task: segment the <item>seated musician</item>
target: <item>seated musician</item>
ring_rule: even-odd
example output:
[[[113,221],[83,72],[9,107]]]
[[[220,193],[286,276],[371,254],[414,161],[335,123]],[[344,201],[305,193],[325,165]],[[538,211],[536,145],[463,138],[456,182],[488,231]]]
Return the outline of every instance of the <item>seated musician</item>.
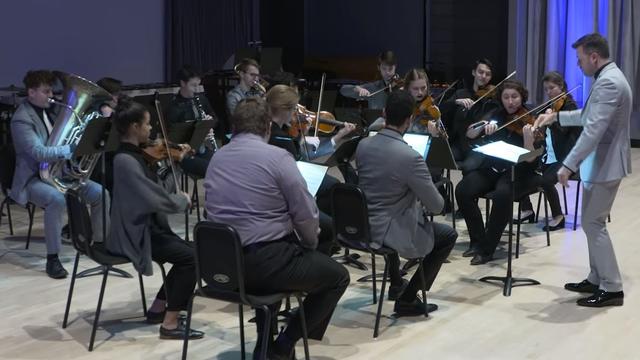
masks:
[[[347,122],[333,137],[320,139],[304,135],[303,131],[299,131],[298,137],[291,136],[288,130],[293,126],[297,126],[301,124],[292,124],[292,119],[297,116],[296,109],[299,99],[298,92],[292,87],[284,85],[276,85],[267,92],[266,100],[271,118],[271,132],[269,140],[270,144],[283,148],[291,153],[295,159],[303,159],[314,158],[331,152],[356,126]],[[321,184],[316,195],[317,202],[320,212],[320,226],[321,230],[318,249],[325,254],[330,254],[333,239],[331,215],[331,187],[340,181],[327,174]],[[300,143],[304,137],[306,146],[302,147]]]
[[[180,87],[179,91],[171,101],[167,108],[167,128],[171,131],[172,125],[189,121],[213,121],[213,125],[217,124],[217,119],[213,110],[206,96],[198,93],[201,82],[201,78],[199,74],[189,66],[184,66],[178,72],[178,78],[180,82]],[[216,147],[212,130],[204,143],[199,149],[194,149],[196,154],[186,156],[181,163],[183,170],[188,174],[192,174],[199,178],[203,178],[212,155]]]
[[[553,231],[564,228],[565,220],[560,203],[559,196],[555,186],[558,181],[557,172],[562,165],[562,162],[566,157],[575,144],[582,131],[582,127],[562,127],[556,122],[549,126],[546,130],[546,156],[540,170],[543,175],[538,178],[551,208],[552,218],[549,222],[549,230]],[[544,89],[547,97],[551,99],[567,91],[567,86],[561,74],[554,71],[545,74],[542,79]],[[570,93],[562,98],[552,105],[551,109],[555,112],[577,109],[577,105]],[[528,197],[521,202],[522,215],[521,213],[521,221],[528,221],[532,222],[535,217],[532,205]],[[547,230],[545,226],[542,230]]]
[[[303,302],[309,338],[321,340],[337,303],[349,284],[349,275],[345,268],[326,255],[315,250],[318,243],[318,209],[293,158],[287,151],[268,144],[271,122],[267,105],[263,99],[251,98],[240,101],[233,115],[234,130],[230,143],[219,150],[208,168],[204,184],[206,195],[206,208],[209,220],[230,225],[236,229],[243,245],[246,274],[245,285],[248,293],[272,293],[284,291],[301,291],[308,294]],[[302,337],[299,315],[295,314],[291,317],[285,330],[272,342],[271,334],[262,334],[264,315],[258,310],[257,315],[258,342],[255,349],[260,349],[261,341],[269,341],[271,357],[289,359],[292,355],[295,343]],[[275,312],[280,304],[274,304],[271,308]]]
[[[264,88],[262,88],[259,82],[260,78],[260,66],[256,60],[248,58],[244,58],[234,68],[237,72],[239,76],[239,83],[231,90],[226,94],[226,105],[229,116],[232,117],[236,106],[242,100],[249,97],[264,96]]]
[[[376,135],[362,140],[358,146],[356,153],[356,160],[359,177],[359,184],[366,196],[368,205],[372,241],[379,246],[384,245],[394,249],[402,256],[408,258],[424,257],[423,264],[426,276],[425,280],[426,290],[430,289],[441,267],[455,244],[457,232],[449,226],[428,221],[423,208],[430,212],[437,213],[444,207],[444,200],[435,187],[432,181],[424,159],[403,140],[403,135],[411,125],[415,101],[407,91],[399,90],[390,94],[385,108],[386,128]],[[390,257],[391,288],[396,290],[394,311],[400,315],[418,315],[424,313],[423,302],[415,296],[421,286],[419,273],[414,274],[408,285],[404,285],[399,273],[399,258]],[[437,310],[436,304],[428,304],[429,311]]]
[[[383,109],[388,95],[388,91],[378,91],[393,85],[394,79],[398,78],[396,72],[397,60],[393,51],[387,50],[379,54],[377,67],[380,75],[380,79],[375,81],[358,85],[345,85],[341,87],[340,94],[346,97],[358,99],[367,99],[369,109]],[[374,95],[370,94],[377,93]]]
[[[40,179],[39,175],[40,163],[45,162],[51,163],[71,159],[76,144],[47,145],[56,116],[52,111],[49,99],[53,97],[52,87],[56,80],[54,74],[47,70],[27,71],[23,81],[27,92],[27,97],[14,113],[10,124],[12,137],[16,155],[14,175],[10,195],[12,199],[23,206],[29,202],[44,209],[44,228],[47,257],[46,266],[46,274],[53,279],[63,279],[69,274],[59,261],[58,254],[61,248],[61,234],[63,226],[63,217],[66,212],[66,202],[64,194],[50,183]],[[97,241],[103,241],[102,218],[103,209],[101,185],[89,180],[79,188],[79,195],[90,204],[93,233]],[[106,206],[109,207],[109,197],[106,197]],[[64,119],[58,121],[63,124]]]
[[[152,261],[173,264],[166,278],[166,294],[164,285],[160,288],[152,305],[147,312],[147,322],[162,322],[159,331],[160,339],[183,339],[186,330],[184,322],[178,320],[179,311],[186,309],[195,286],[195,266],[194,251],[190,243],[185,242],[170,229],[167,214],[184,212],[190,205],[190,196],[185,193],[171,193],[175,187],[173,177],[168,176],[163,180],[158,174],[155,164],[149,165],[140,146],[147,143],[151,129],[149,112],[141,104],[121,99],[114,115],[114,123],[120,136],[121,144],[114,158],[114,184],[111,229],[110,237],[105,246],[110,252],[129,258],[137,271],[145,275],[152,275]],[[195,339],[203,337],[203,332],[189,330],[189,337]],[[175,155],[177,159],[184,156],[185,151]]]
[[[459,162],[459,166],[464,175],[479,165],[481,159],[472,152],[466,132],[469,125],[482,119],[484,115],[498,107],[494,92],[488,93],[494,86],[490,84],[493,74],[493,64],[487,59],[480,59],[475,62],[475,66],[472,70],[473,82],[471,88],[464,88],[456,90],[455,93],[440,106],[442,113],[442,119],[448,132],[450,143],[455,160]],[[474,104],[481,96],[485,96],[478,103]]]
[[[493,255],[511,215],[510,210],[512,191],[510,171],[511,164],[489,156],[483,156],[482,162],[478,168],[466,174],[457,185],[455,192],[458,204],[466,223],[470,238],[470,248],[463,253],[464,258],[472,256],[471,265],[483,264],[493,259]],[[523,121],[513,124],[518,126],[515,131],[510,127],[495,131],[502,125],[526,112],[524,105],[529,93],[519,81],[507,80],[495,91],[501,103],[501,107],[490,113],[486,119],[476,124],[472,124],[467,131],[467,136],[471,139],[479,138],[482,134],[490,135],[495,134],[489,138],[493,141],[503,140],[508,143],[531,150],[541,145],[540,141],[536,141],[531,125]],[[532,183],[535,176],[536,161],[522,163],[516,166],[514,199],[518,199],[518,194],[535,187]],[[483,218],[476,199],[489,193],[493,193],[491,210],[487,224],[483,224]]]

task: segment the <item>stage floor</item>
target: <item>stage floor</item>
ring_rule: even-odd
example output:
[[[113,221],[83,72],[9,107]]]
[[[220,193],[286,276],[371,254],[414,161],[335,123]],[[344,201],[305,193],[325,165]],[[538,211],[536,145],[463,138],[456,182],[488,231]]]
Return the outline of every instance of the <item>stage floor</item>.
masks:
[[[380,336],[375,341],[372,336],[376,307],[372,305],[371,284],[355,282],[366,273],[349,267],[352,283],[338,305],[325,339],[321,342],[311,341],[310,355],[315,359],[556,359],[639,359],[635,345],[640,336],[637,320],[640,316],[640,295],[635,286],[635,276],[640,273],[640,243],[637,238],[640,227],[640,177],[637,173],[623,180],[612,213],[612,222],[608,225],[624,279],[625,303],[623,307],[596,309],[577,307],[574,302],[581,296],[563,289],[564,282],[584,280],[588,271],[587,245],[581,228],[571,231],[576,183],[568,189],[569,212],[566,229],[551,233],[551,246],[547,247],[542,223],[522,225],[521,257],[513,262],[515,276],[534,278],[542,285],[514,288],[511,297],[502,296],[502,288],[477,281],[485,275],[504,275],[506,266],[505,251],[499,251],[500,258],[486,265],[470,266],[469,259],[460,257],[469,240],[463,220],[457,221],[459,240],[450,257],[451,263],[445,264],[429,296],[429,301],[439,305],[439,310],[426,317],[392,318],[393,302],[385,301]],[[37,210],[32,244],[29,250],[23,250],[27,231],[28,217],[23,209],[12,206],[15,236],[10,236],[5,216],[0,227],[0,283],[0,359],[176,359],[180,357],[183,342],[158,340],[158,326],[144,323],[137,279],[109,278],[94,351],[89,354],[87,347],[100,285],[98,276],[77,280],[68,329],[61,326],[70,279],[52,280],[46,276],[41,209]],[[236,359],[240,357],[239,334],[236,306],[199,298],[194,305],[193,327],[207,333],[204,339],[190,342],[189,359]],[[150,303],[162,281],[157,267],[154,276],[145,278],[147,299]],[[68,243],[60,256],[67,270],[71,272],[75,251]],[[246,323],[248,357],[255,343],[255,325]],[[178,234],[184,233],[184,216],[174,216],[172,221]],[[632,149],[633,167],[640,170],[640,149]],[[93,268],[94,263],[83,257],[79,269]],[[450,218],[437,217],[436,221],[450,223]],[[304,357],[300,345],[297,350],[298,359]],[[506,233],[500,246],[506,249]],[[247,308],[245,320],[253,316]],[[189,223],[195,224],[195,212]],[[122,269],[133,271],[130,265]]]

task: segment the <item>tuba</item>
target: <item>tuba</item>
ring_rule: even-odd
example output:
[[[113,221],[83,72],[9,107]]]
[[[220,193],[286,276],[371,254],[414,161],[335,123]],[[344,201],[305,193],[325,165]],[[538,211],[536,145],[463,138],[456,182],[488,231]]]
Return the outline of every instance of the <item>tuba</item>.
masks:
[[[61,81],[64,88],[62,103],[50,98],[49,102],[60,105],[61,110],[55,118],[55,122],[47,142],[46,146],[61,146],[73,144],[77,146],[89,122],[101,116],[99,109],[100,105],[112,99],[111,94],[94,83],[76,75],[55,71],[54,73]],[[68,189],[76,189],[88,179],[96,164],[100,154],[94,154],[55,162],[41,162],[39,173],[42,180],[52,185],[65,194]]]

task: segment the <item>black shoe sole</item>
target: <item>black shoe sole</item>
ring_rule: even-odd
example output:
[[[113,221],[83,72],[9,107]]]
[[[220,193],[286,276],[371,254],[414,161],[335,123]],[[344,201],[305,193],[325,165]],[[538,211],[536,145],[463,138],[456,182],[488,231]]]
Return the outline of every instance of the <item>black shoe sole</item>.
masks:
[[[600,308],[598,307],[617,306],[622,306],[623,304],[623,298],[614,298],[616,299],[612,299],[601,302],[596,304],[592,304],[587,302],[583,302],[584,299],[580,299],[576,302],[578,306],[589,307]]]
[[[396,317],[411,316],[417,316],[424,315],[425,313],[424,309],[421,305],[421,307],[412,309],[402,309],[396,310],[394,307],[394,313]],[[439,307],[435,304],[428,303],[427,306],[427,311],[430,313],[436,311]]]

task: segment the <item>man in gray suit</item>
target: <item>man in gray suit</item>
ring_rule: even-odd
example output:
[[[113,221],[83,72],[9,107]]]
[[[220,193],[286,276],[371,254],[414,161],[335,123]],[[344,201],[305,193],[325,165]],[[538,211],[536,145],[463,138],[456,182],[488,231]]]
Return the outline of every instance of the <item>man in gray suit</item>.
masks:
[[[28,201],[44,209],[44,225],[47,254],[46,271],[49,277],[57,279],[65,278],[68,274],[60,262],[58,256],[61,245],[61,230],[63,226],[63,216],[66,212],[66,204],[64,195],[53,186],[41,180],[38,175],[40,162],[53,162],[68,159],[72,156],[73,150],[70,145],[52,146],[46,145],[53,126],[54,117],[49,111],[50,104],[48,99],[52,97],[52,86],[55,80],[54,76],[50,71],[42,70],[28,72],[23,80],[28,92],[28,97],[17,109],[11,120],[11,131],[16,153],[16,166],[10,196],[18,203],[24,206]],[[102,213],[101,190],[100,185],[89,180],[80,190],[80,194],[91,206],[93,233],[95,240],[102,241]]]
[[[433,183],[424,158],[409,146],[403,139],[403,135],[411,125],[415,101],[407,91],[395,91],[389,96],[385,109],[386,127],[376,135],[361,141],[356,152],[356,159],[359,177],[359,185],[366,195],[369,212],[372,242],[379,246],[387,246],[397,251],[400,256],[407,258],[424,257],[423,266],[425,270],[426,291],[430,289],[440,269],[453,247],[457,238],[457,232],[448,225],[429,222],[426,217],[425,210],[431,213],[440,213],[445,202]],[[399,315],[418,315],[424,313],[424,304],[415,296],[420,287],[420,276],[416,272],[397,299],[393,310]],[[399,262],[389,264],[393,287],[399,280]],[[436,304],[428,304],[429,312],[437,309]]]
[[[558,120],[562,126],[582,126],[583,130],[575,145],[563,162],[563,166],[558,171],[558,181],[567,187],[569,176],[579,170],[583,185],[582,222],[589,249],[590,272],[586,279],[579,283],[567,283],[565,289],[577,292],[591,293],[594,295],[577,300],[577,305],[590,307],[619,306],[623,304],[622,280],[609,234],[606,228],[606,219],[611,210],[621,180],[631,172],[629,127],[632,104],[632,96],[630,87],[623,73],[609,58],[609,50],[607,42],[600,34],[594,33],[582,37],[571,46],[577,50],[578,63],[584,74],[595,79],[585,105],[583,109],[542,115],[536,121],[534,127],[546,126]]]

